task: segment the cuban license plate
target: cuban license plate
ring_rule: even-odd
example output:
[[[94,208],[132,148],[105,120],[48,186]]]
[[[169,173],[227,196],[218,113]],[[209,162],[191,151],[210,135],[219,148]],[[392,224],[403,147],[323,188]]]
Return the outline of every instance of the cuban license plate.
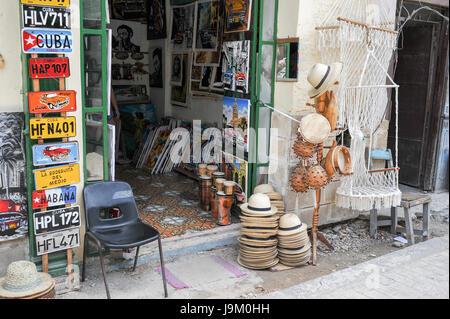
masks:
[[[23,28],[22,31],[22,48],[24,53],[62,53],[72,53],[72,32],[68,30],[45,29],[31,28]]]
[[[39,256],[50,253],[80,246],[80,239],[79,228],[75,228],[73,229],[67,230],[59,232],[39,235],[35,237],[37,254]]]
[[[72,204],[76,203],[76,186],[70,186],[66,187],[45,190],[33,191],[32,198],[32,209],[39,209]]]
[[[70,9],[59,7],[49,7],[26,5],[22,5],[22,13],[23,23],[24,27],[31,27],[59,29],[70,29],[70,22],[71,20]]]
[[[79,153],[78,142],[62,142],[64,143],[59,143],[39,144],[33,145],[32,149],[33,157],[33,166],[40,166],[60,164],[65,164],[77,162],[79,161]]]
[[[49,233],[74,228],[80,226],[80,206],[74,206],[72,207],[64,208],[34,213],[34,220],[35,236],[43,233]]]
[[[42,190],[60,187],[78,183],[80,182],[79,164],[73,164],[69,165],[59,166],[43,169],[37,169],[33,171],[35,179],[36,190]]]
[[[70,76],[69,59],[67,58],[37,58],[29,60],[29,74],[32,79],[57,78],[66,78]]]
[[[50,113],[69,112],[76,111],[76,91],[48,91],[46,92],[32,92],[28,93],[29,112],[34,114],[43,113]]]
[[[68,7],[70,4],[70,0],[21,0],[22,5],[23,4],[38,5],[49,6]]]
[[[72,137],[76,136],[76,117],[60,117],[56,118],[30,118],[30,138],[34,139],[61,138]]]

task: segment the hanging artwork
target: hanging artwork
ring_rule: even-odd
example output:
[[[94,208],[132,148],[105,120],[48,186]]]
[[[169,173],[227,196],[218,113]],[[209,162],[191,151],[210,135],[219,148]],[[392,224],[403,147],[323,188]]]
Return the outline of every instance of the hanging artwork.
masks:
[[[135,28],[139,26],[139,23],[127,22],[117,21],[119,22],[112,22],[113,27],[112,46],[113,50],[119,52],[135,53],[139,53],[141,49],[139,42],[142,42],[135,39],[138,37],[134,35],[140,35],[140,32],[135,32]],[[115,58],[121,59],[120,56]],[[117,25],[117,27],[114,26]]]
[[[172,85],[171,90],[171,104],[178,106],[184,106],[184,107],[188,106],[188,87],[190,82],[189,79],[190,78],[189,71],[190,70],[189,65],[189,54],[181,54],[182,59],[181,60],[181,68],[182,72],[181,83],[180,85]]]
[[[203,67],[202,70],[202,74],[200,84],[200,88],[209,90],[212,84],[212,79],[214,68],[212,67]]]
[[[165,0],[153,0],[149,2],[148,12],[147,27],[147,39],[149,40],[162,39],[166,38],[167,27],[166,24],[166,5]]]
[[[222,155],[222,160],[223,170],[225,174],[225,179],[236,182],[235,193],[236,198],[240,202],[247,202],[247,190],[246,190],[248,183],[248,162],[238,158],[230,154],[223,152]]]
[[[195,57],[194,61],[195,65],[200,66],[215,66],[219,65],[220,56],[220,52],[214,51],[215,52],[209,51],[199,51],[201,52],[196,52],[194,53]]]
[[[251,15],[252,0],[225,0],[225,32],[234,32],[247,31],[250,29]]]
[[[195,3],[182,6],[172,6],[170,43],[172,50],[183,51],[192,50],[194,45],[195,29]]]
[[[171,65],[171,84],[173,85],[180,86],[182,85],[183,69],[183,54],[172,54]]]
[[[149,100],[149,96],[147,92],[147,88],[146,85],[113,85],[113,88],[117,102],[128,103],[134,103],[145,102]]]
[[[111,12],[111,18],[114,19],[134,21],[147,22],[147,6],[148,0],[109,0],[109,5]]]
[[[247,41],[241,41],[225,42],[223,45],[223,60],[224,66],[223,81],[224,89],[237,92],[248,94],[249,61],[250,47],[250,41],[246,40]]]
[[[225,138],[225,143],[230,143],[238,150],[248,152],[249,119],[250,117],[250,100],[227,97],[223,97],[223,126]]]
[[[196,42],[195,49],[205,51],[216,51],[218,46],[219,36],[219,0],[204,0],[197,3],[197,15],[196,38]]]
[[[163,62],[162,47],[158,47],[154,48],[150,48],[149,51],[150,68],[149,72],[150,76],[150,87],[161,88],[163,88],[163,77],[162,72],[163,66]]]
[[[220,92],[224,93],[224,84],[223,79],[224,81],[224,75],[225,71],[226,71],[224,62],[225,58],[224,59],[224,55],[222,52],[219,66],[214,68],[213,79],[211,88],[213,91]]]
[[[27,199],[25,158],[23,133],[24,127],[24,122],[23,113],[0,113],[0,243],[9,240],[25,237],[27,234]]]

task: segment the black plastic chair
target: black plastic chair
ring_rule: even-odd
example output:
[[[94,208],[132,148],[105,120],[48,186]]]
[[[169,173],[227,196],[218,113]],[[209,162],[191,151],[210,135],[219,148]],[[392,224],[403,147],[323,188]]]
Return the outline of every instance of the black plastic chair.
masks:
[[[110,295],[106,277],[102,248],[119,249],[137,248],[133,269],[135,272],[140,246],[158,240],[162,274],[165,296],[168,297],[163,256],[160,235],[157,230],[141,221],[131,188],[127,183],[121,182],[101,182],[86,186],[84,189],[84,197],[86,224],[86,231],[84,239],[84,250],[83,254],[84,258],[82,272],[82,281],[85,281],[85,270],[88,239],[92,239],[98,248],[99,255],[107,296],[110,300]],[[101,217],[102,209],[108,214],[110,208],[118,208],[121,215],[117,218],[106,219]]]

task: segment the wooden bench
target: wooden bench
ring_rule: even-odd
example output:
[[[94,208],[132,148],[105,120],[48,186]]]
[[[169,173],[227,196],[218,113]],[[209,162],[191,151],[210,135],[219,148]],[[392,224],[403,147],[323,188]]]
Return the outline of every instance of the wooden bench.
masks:
[[[377,210],[373,209],[370,214],[370,235],[374,238],[378,227],[387,226],[391,226],[391,233],[396,234],[399,232],[404,232],[407,234],[407,238],[410,245],[415,245],[415,235],[422,236],[424,241],[429,239],[429,226],[430,222],[429,205],[431,198],[429,195],[419,194],[402,194],[401,207],[403,207],[405,219],[405,227],[398,226],[398,207],[393,207],[391,210],[391,219],[379,221],[377,219]],[[409,209],[420,205],[423,205],[423,226],[421,230],[415,230],[413,224],[412,215]]]

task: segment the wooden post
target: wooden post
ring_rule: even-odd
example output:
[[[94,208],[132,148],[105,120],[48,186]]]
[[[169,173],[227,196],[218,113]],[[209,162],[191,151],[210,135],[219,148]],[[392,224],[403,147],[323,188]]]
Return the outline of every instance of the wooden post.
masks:
[[[312,263],[315,267],[317,264],[317,240],[318,220],[318,214],[320,206],[321,194],[321,190],[319,189],[317,190],[316,191],[316,199],[315,208],[313,216],[312,227],[312,238],[313,244],[312,242],[313,247],[312,256]]]

